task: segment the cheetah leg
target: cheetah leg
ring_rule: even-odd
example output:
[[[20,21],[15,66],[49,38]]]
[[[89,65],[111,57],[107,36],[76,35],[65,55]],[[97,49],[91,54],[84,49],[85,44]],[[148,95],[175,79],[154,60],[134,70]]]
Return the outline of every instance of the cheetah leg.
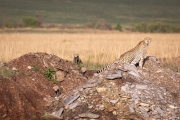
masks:
[[[142,57],[139,62],[139,66],[142,68],[143,67],[143,63],[144,59]]]

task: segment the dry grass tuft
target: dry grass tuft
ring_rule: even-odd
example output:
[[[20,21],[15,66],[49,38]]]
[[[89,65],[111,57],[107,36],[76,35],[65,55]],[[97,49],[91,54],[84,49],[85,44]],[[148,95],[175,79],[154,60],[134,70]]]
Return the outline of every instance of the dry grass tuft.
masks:
[[[119,56],[128,50],[136,46],[138,42],[142,40],[143,38],[148,36],[152,38],[152,42],[149,47],[149,52],[148,50],[147,56],[156,56],[159,58],[171,58],[175,57],[180,56],[180,34],[161,34],[139,33],[122,33],[110,31],[108,32],[100,32],[94,33],[96,32],[84,33],[27,33],[0,33],[0,61],[8,61],[30,52],[42,52],[53,53],[58,56],[64,59],[70,60],[72,61],[74,53],[78,53],[83,62],[90,64],[94,64],[98,67],[100,67],[100,63],[102,65],[108,64],[119,58]]]

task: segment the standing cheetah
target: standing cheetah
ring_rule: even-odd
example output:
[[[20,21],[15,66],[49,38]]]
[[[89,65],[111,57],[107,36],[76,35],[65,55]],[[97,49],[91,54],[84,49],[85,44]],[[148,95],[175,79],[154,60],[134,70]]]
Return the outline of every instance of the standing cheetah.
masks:
[[[151,38],[147,37],[145,38],[143,39],[145,40],[140,41],[136,47],[128,51],[121,55],[119,59],[111,64],[107,66],[102,69],[97,71],[97,73],[100,73],[113,65],[113,64],[119,62],[117,63],[121,62],[127,64],[131,64],[136,65],[134,64],[139,63],[140,68],[141,67],[143,66],[143,62],[146,54],[147,53],[148,45],[150,44],[151,40]]]

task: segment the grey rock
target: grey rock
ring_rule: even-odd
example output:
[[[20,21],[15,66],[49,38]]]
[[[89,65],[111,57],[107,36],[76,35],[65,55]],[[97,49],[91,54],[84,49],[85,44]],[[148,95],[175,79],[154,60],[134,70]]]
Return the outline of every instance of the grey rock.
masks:
[[[149,107],[149,104],[145,103],[140,103],[141,106],[144,106]]]
[[[123,67],[118,67],[118,69],[124,72],[127,72],[128,70],[121,68]]]
[[[152,112],[153,115],[157,115],[159,113],[155,110],[153,111]]]
[[[73,103],[69,105],[69,109],[73,109],[78,106],[78,102],[74,103]]]
[[[153,118],[158,119],[162,118],[158,115],[154,115],[156,116],[153,116]]]
[[[88,83],[84,85],[83,88],[85,89],[86,88],[90,88],[96,86],[96,83],[92,84]]]
[[[131,88],[134,88],[136,86],[133,84],[132,83]]]
[[[118,71],[114,74],[110,74],[106,76],[106,79],[111,80],[118,78],[122,78],[122,73],[119,71]]]
[[[55,112],[55,115],[60,117],[64,110],[64,108],[60,108],[59,110]]]
[[[147,85],[138,85],[137,83],[136,88],[137,89],[147,89],[148,88]]]
[[[68,105],[75,101],[80,95],[79,94],[75,94],[71,96],[66,99],[64,103],[64,106]]]
[[[137,73],[133,71],[131,71],[128,73],[138,78],[140,78],[140,75]]]
[[[165,116],[164,112],[160,107],[156,107],[155,110],[163,116]]]
[[[148,116],[149,118],[149,115],[143,107],[139,107],[141,112],[143,116],[147,118]]]
[[[130,106],[129,104],[129,110],[132,114],[133,113],[135,112],[134,108],[135,104],[133,102]]]
[[[83,113],[79,114],[79,117],[84,118],[85,117],[93,119],[96,119],[100,117],[100,115],[89,112],[85,112],[87,113]]]
[[[137,69],[134,65],[128,64],[124,64],[124,69],[128,70],[129,71],[134,71],[134,73],[139,74]]]
[[[52,114],[48,114],[44,115],[40,118],[49,119],[62,120],[62,118]]]
[[[126,85],[121,87],[121,90],[125,92],[126,92],[127,88],[128,88],[128,84],[126,84]]]
[[[114,100],[110,100],[111,103],[115,104],[120,100],[118,99]]]

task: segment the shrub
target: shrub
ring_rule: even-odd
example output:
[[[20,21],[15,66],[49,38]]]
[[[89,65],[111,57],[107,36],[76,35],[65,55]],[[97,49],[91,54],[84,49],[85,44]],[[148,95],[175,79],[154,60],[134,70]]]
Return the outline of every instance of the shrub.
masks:
[[[12,70],[8,68],[2,67],[0,67],[0,75],[6,78],[9,78],[13,76],[15,72]]]
[[[118,23],[115,28],[115,30],[123,31],[122,30],[122,28],[120,24]]]
[[[133,26],[131,30],[134,32],[143,32],[158,33],[179,33],[180,31],[180,26],[175,26],[163,23],[147,23],[141,22],[143,23],[138,23]]]
[[[33,67],[32,66],[33,71],[38,72],[39,70],[38,66],[34,65],[32,65]]]
[[[25,27],[38,27],[38,22],[35,18],[27,17],[28,18],[24,18],[23,21]]]
[[[45,75],[45,77],[49,78],[47,79],[53,81],[54,85],[55,84],[57,83],[56,78],[56,74],[55,76],[56,71],[50,68],[47,68],[47,69],[44,75]]]

